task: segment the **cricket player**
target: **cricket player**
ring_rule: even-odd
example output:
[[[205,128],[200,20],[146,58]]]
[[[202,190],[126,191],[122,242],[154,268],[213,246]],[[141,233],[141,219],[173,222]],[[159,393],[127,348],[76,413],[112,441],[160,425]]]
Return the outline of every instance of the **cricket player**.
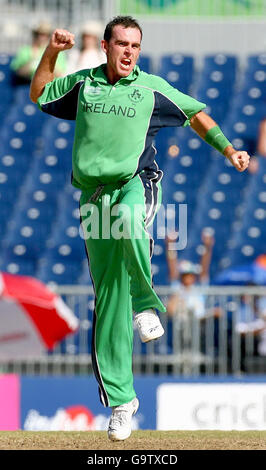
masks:
[[[230,160],[238,171],[243,171],[248,167],[249,157],[246,152],[235,150],[214,121],[203,111],[205,105],[173,88],[162,78],[142,72],[136,64],[141,50],[142,30],[137,21],[131,17],[115,17],[106,27],[101,45],[108,62],[95,68],[82,70],[62,78],[53,78],[58,54],[74,46],[74,35],[64,29],[56,29],[52,35],[31,83],[30,98],[45,112],[64,119],[77,120],[73,148],[73,163],[72,184],[81,190],[80,210],[89,265],[95,291],[95,308],[93,326],[92,358],[95,375],[99,385],[100,397],[103,404],[113,408],[108,430],[108,437],[115,442],[130,437],[132,417],[140,406],[133,386],[132,361],[133,335],[133,314],[142,341],[146,342],[159,338],[164,332],[156,311],[165,312],[165,307],[153,289],[151,270],[152,241],[147,233],[147,228],[153,221],[161,201],[161,186],[162,172],[155,162],[156,150],[153,145],[153,140],[160,127],[190,125],[199,136]],[[96,233],[85,236],[88,214],[94,217],[92,224]]]

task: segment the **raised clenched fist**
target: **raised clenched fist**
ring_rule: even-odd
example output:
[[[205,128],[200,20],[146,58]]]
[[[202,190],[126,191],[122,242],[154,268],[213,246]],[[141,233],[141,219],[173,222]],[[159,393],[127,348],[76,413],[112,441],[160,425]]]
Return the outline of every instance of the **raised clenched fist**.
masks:
[[[53,33],[50,39],[48,46],[49,49],[59,52],[65,50],[70,49],[74,46],[75,42],[75,35],[66,30],[62,29],[56,29]]]
[[[249,163],[250,157],[246,151],[236,151],[227,157],[238,171],[243,172],[248,167]]]

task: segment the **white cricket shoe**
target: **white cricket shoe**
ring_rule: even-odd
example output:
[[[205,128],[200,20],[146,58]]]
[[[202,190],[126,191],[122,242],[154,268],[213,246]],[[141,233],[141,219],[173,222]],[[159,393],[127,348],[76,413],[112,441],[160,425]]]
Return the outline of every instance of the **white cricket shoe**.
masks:
[[[126,439],[130,436],[132,431],[131,426],[132,417],[137,411],[139,406],[139,402],[137,398],[134,398],[133,400],[125,404],[113,407],[112,408],[112,413],[109,424],[108,431],[108,438],[113,441],[121,441]]]
[[[138,329],[141,341],[145,343],[159,338],[164,334],[164,330],[162,326],[159,318],[154,309],[148,309],[140,313],[135,313],[135,323]]]

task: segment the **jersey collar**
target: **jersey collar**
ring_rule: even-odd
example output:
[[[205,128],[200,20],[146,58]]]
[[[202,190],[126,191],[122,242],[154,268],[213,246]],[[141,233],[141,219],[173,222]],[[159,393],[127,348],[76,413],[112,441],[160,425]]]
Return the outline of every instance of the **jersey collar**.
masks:
[[[105,64],[103,64],[96,68],[94,68],[89,70],[89,76],[92,80],[100,83],[109,84],[107,77],[104,70],[105,70]],[[140,72],[139,66],[136,65],[131,73],[128,77],[124,77],[120,79],[117,83],[131,82],[135,80],[139,76]]]

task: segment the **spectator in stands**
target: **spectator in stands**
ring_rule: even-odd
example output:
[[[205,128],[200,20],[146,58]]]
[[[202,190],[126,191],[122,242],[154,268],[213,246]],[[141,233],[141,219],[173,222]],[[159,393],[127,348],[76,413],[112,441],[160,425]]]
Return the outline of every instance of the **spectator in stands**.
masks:
[[[211,260],[213,247],[214,243],[214,239],[212,235],[206,231],[203,231],[202,235],[202,239],[204,246],[204,252],[201,258],[200,269],[195,265],[192,262],[184,260],[179,263],[177,257],[177,252],[170,249],[170,243],[174,241],[168,238],[167,238],[166,242],[167,258],[172,294],[169,299],[167,307],[168,314],[172,317],[178,314],[190,312],[198,318],[203,319],[206,315],[205,300],[205,296],[193,291],[193,287],[196,285],[208,285],[209,281],[209,268]]]
[[[92,21],[83,25],[81,32],[81,45],[80,49],[73,49],[70,51],[68,59],[67,74],[70,74],[83,69],[91,68],[99,66],[101,64],[106,62],[106,56],[102,50],[100,46],[100,39],[103,33],[103,28],[100,22]]]
[[[266,118],[262,120],[259,127],[259,133],[257,147],[257,153],[262,156],[266,157]]]
[[[51,32],[51,28],[50,24],[46,22],[42,22],[37,27],[32,30],[32,44],[23,46],[19,49],[10,66],[14,74],[14,85],[25,84],[29,84],[33,76],[42,55],[48,43]],[[64,74],[66,67],[66,63],[64,54],[60,54],[56,65],[55,74],[58,77]]]
[[[266,296],[252,296],[248,294],[241,296],[239,305],[236,312],[235,331],[240,335],[241,353],[241,371],[247,371],[247,363],[246,359],[251,357],[266,356]],[[255,285],[250,283],[249,286],[253,286]],[[249,337],[250,341],[246,341]]]
[[[200,351],[202,355],[206,355],[206,321],[210,318],[214,318],[213,342],[212,343],[214,355],[218,351],[218,343],[219,319],[223,312],[222,308],[213,302],[213,298],[205,295],[197,291],[196,287],[209,285],[209,271],[214,243],[214,238],[207,229],[202,231],[202,240],[204,247],[204,251],[201,258],[200,267],[187,260],[178,261],[177,256],[177,252],[172,250],[170,244],[173,240],[168,238],[166,241],[167,247],[167,259],[172,293],[169,298],[167,306],[168,320],[168,332],[167,343],[168,353],[174,353],[176,345],[179,350],[185,349],[188,354],[193,354],[193,336],[191,333],[193,329],[193,322],[196,318],[199,322],[198,326],[199,330]],[[174,332],[178,332],[178,340]]]
[[[167,248],[167,259],[172,293],[169,298],[167,306],[168,320],[168,332],[167,345],[169,353],[175,351],[175,342],[177,339],[174,330],[179,331],[178,338],[178,349],[185,349],[188,354],[193,354],[193,334],[190,334],[194,328],[192,323],[196,318],[199,322],[199,344],[200,352],[204,357],[207,353],[206,348],[207,344],[206,339],[206,323],[210,318],[214,318],[212,345],[214,354],[217,354],[219,346],[219,320],[223,313],[221,306],[215,302],[212,296],[207,296],[197,291],[196,287],[209,285],[209,269],[211,261],[213,248],[215,240],[209,230],[203,230],[202,235],[202,240],[204,249],[199,266],[189,261],[185,260],[178,262],[177,256],[177,252],[170,249],[171,238],[166,240]],[[181,328],[180,321],[183,325]],[[190,360],[193,360],[191,355]]]

